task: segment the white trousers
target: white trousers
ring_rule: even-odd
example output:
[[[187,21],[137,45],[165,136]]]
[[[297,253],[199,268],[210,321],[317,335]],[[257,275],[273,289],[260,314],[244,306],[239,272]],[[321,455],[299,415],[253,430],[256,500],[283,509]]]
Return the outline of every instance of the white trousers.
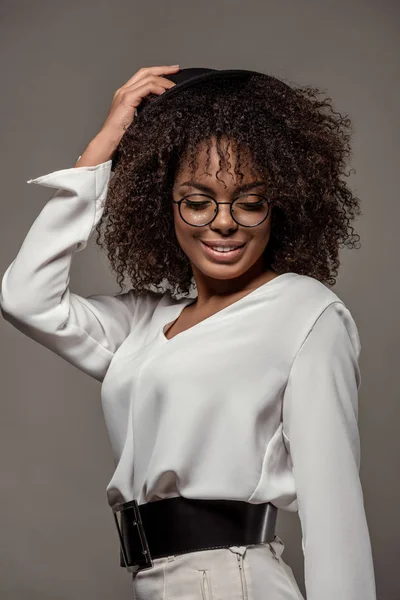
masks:
[[[285,545],[276,534],[273,542],[268,543],[198,551],[154,559],[152,568],[132,574],[133,600],[304,600],[294,576],[292,569],[281,558]]]

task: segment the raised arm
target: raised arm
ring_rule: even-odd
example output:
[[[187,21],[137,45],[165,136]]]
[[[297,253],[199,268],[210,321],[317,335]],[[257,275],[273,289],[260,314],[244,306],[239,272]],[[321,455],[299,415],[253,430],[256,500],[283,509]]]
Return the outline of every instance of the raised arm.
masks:
[[[16,257],[3,275],[0,294],[0,306],[3,317],[23,333],[64,358],[69,362],[99,381],[103,379],[114,353],[129,334],[136,304],[135,295],[130,291],[120,295],[92,295],[85,298],[71,291],[69,287],[71,262],[75,253],[84,249],[90,236],[102,214],[111,173],[111,159],[98,165],[59,170],[27,182],[57,189],[37,217],[24,240]]]
[[[176,84],[162,75],[176,72],[180,68],[176,65],[147,67],[138,70],[114,95],[108,115],[100,131],[90,143],[74,167],[57,171],[27,181],[56,190],[31,227],[16,257],[3,275],[0,294],[0,307],[3,317],[20,330],[96,379],[102,381],[115,352],[131,331],[137,300],[132,291],[116,296],[94,295],[84,298],[72,292],[69,287],[71,261],[75,253],[86,248],[88,239],[102,215],[111,174],[112,156],[126,130],[134,120],[137,107],[149,93],[160,94]]]
[[[307,600],[376,600],[375,580],[370,540],[364,507],[363,494],[359,476],[360,460],[360,443],[358,427],[358,391],[361,381],[358,361],[361,347],[356,325],[349,311],[342,302],[333,302],[320,315],[298,352],[293,364],[284,397],[283,412],[283,428],[292,463],[296,487],[299,513],[302,529]]]

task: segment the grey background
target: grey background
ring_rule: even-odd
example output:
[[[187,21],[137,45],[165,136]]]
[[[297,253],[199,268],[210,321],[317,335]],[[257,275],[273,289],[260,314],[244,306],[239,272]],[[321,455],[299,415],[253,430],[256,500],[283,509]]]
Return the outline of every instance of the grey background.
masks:
[[[47,189],[27,185],[25,180],[73,165],[105,120],[114,92],[142,66],[179,63],[181,68],[197,66],[262,70],[300,84],[317,85],[331,96],[337,109],[352,117],[354,130],[351,185],[363,201],[363,216],[354,224],[362,239],[361,250],[343,251],[341,273],[334,290],[350,308],[360,331],[362,383],[359,399],[359,424],[361,439],[361,477],[373,551],[379,600],[394,600],[400,597],[398,570],[399,534],[399,413],[397,373],[399,358],[398,300],[399,294],[398,228],[399,100],[399,3],[392,1],[276,1],[138,2],[111,0],[76,2],[3,0],[0,6],[1,122],[1,168],[0,268],[1,274],[15,257],[27,231],[49,197]],[[100,384],[31,340],[2,319],[0,323],[1,419],[1,492],[0,597],[5,599],[100,600],[131,597],[130,575],[119,567],[118,540],[104,491],[114,469],[100,404]],[[105,258],[92,241],[72,265],[71,288],[83,295],[118,291]],[[301,530],[297,514],[279,513],[277,531],[287,545],[282,558],[290,564],[304,594]]]

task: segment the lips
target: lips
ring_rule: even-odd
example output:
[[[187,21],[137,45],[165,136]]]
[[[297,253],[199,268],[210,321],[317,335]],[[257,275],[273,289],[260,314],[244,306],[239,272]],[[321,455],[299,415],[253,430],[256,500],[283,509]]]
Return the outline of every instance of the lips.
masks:
[[[239,244],[222,242],[220,243],[213,243],[213,244],[205,242],[201,242],[204,244],[209,247],[213,249],[215,248],[222,247],[234,248],[235,250],[244,246],[246,242]]]
[[[228,263],[233,261],[240,257],[244,251],[245,244],[238,247],[234,250],[230,251],[219,251],[215,250],[211,247],[205,243],[201,241],[205,254],[211,259],[219,263]]]

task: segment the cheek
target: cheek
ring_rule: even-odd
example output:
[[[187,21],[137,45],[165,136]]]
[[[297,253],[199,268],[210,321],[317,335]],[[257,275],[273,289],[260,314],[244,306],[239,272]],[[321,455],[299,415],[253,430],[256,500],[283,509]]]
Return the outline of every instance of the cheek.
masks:
[[[183,249],[187,248],[196,241],[194,237],[194,233],[193,228],[184,222],[180,217],[179,213],[176,210],[174,213],[174,221],[175,233],[179,243]]]
[[[264,250],[268,243],[270,235],[270,224],[268,223],[267,225],[258,231],[253,233],[251,238],[251,242],[250,246],[252,247],[255,252],[260,253]]]

